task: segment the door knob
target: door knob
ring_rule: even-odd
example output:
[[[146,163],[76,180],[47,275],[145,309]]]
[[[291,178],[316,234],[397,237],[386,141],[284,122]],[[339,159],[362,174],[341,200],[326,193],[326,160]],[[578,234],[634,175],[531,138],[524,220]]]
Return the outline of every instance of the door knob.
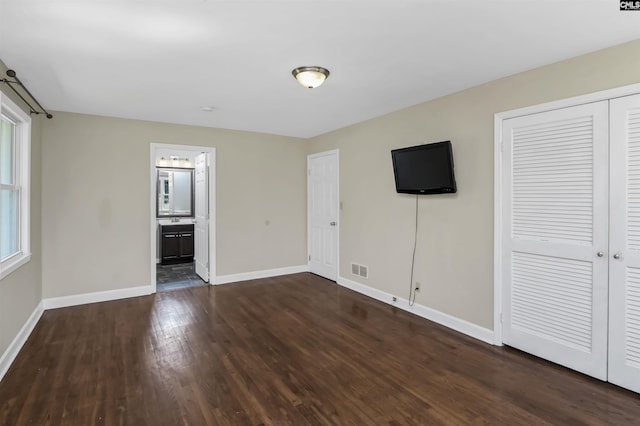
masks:
[[[602,257],[604,256],[604,252],[603,251],[599,251],[598,253],[597,251],[597,255],[598,257]]]
[[[616,252],[613,256],[613,258],[617,260],[621,258],[621,254],[619,251],[617,254]]]
[[[331,221],[330,224],[330,226],[336,226],[337,223],[335,221]]]

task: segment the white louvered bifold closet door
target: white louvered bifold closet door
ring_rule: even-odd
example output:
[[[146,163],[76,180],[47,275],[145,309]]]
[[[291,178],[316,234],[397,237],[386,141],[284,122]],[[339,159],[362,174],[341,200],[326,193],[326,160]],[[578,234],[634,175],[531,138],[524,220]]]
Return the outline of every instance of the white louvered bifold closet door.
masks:
[[[612,100],[610,105],[611,117],[611,138],[610,143],[611,161],[610,248],[609,252],[610,272],[609,290],[610,298],[609,341],[609,381],[640,393],[640,94]]]
[[[601,379],[607,378],[608,261],[606,252],[608,244],[608,103],[605,101],[504,120],[502,133],[503,167],[503,222],[505,226],[503,245],[503,340],[506,344]]]

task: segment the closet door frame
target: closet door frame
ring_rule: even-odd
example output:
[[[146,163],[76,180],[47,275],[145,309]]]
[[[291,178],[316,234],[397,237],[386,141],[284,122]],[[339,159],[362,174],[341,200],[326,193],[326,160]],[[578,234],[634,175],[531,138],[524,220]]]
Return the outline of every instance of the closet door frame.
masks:
[[[504,202],[503,197],[503,121],[512,118],[548,111],[601,101],[619,97],[640,94],[640,84],[635,84],[606,90],[584,95],[498,113],[494,114],[494,337],[493,341],[494,345],[503,346],[502,308],[504,287],[503,282],[503,261],[504,251],[502,246],[504,226],[504,219],[502,215]]]

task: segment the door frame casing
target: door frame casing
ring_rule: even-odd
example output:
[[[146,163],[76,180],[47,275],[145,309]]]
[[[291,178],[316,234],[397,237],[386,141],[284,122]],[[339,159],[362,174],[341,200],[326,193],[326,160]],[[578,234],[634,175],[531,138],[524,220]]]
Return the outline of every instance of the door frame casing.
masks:
[[[340,225],[341,227],[340,212],[341,208],[340,201],[340,163],[339,150],[336,149],[307,155],[307,267],[309,271],[310,269],[311,237],[311,219],[310,196],[310,181],[309,177],[311,160],[315,158],[331,155],[335,155],[336,159],[336,204],[337,208],[336,243],[336,283],[340,276]]]
[[[494,334],[493,345],[503,346],[503,329],[502,325],[503,307],[503,293],[504,289],[503,278],[503,240],[505,236],[503,232],[504,220],[502,215],[503,203],[503,159],[502,152],[503,142],[502,137],[504,121],[512,118],[591,103],[640,93],[640,84],[634,84],[616,88],[610,89],[536,105],[498,113],[494,114]]]
[[[150,176],[150,278],[150,287],[154,294],[157,290],[156,260],[157,240],[156,201],[156,158],[158,150],[191,151],[201,153],[207,153],[209,158],[209,186],[208,190],[209,198],[209,285],[216,285],[216,213],[215,181],[216,147],[155,143],[150,143],[150,160],[149,164]]]

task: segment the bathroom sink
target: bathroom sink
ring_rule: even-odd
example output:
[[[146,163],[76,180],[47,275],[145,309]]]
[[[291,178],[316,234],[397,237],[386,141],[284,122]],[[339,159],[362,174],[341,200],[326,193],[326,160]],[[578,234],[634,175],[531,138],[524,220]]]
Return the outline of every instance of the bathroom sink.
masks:
[[[192,218],[162,218],[164,219],[159,219],[157,220],[159,225],[166,225],[185,224],[190,224],[194,223]]]

